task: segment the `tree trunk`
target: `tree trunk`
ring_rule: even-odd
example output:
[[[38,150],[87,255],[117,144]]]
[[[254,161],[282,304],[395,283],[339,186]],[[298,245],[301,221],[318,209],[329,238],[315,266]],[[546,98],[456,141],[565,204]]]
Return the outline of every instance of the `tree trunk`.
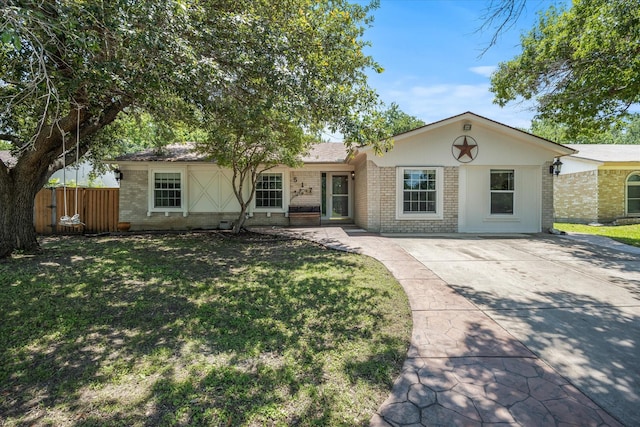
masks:
[[[18,158],[16,164],[10,167],[0,160],[0,259],[8,257],[17,249],[32,252],[40,249],[37,239],[34,222],[35,197],[53,173],[65,165],[70,166],[77,158],[81,158],[89,150],[92,136],[103,127],[111,123],[128,103],[116,100],[104,108],[99,116],[99,120],[95,120],[85,109],[71,109],[69,114],[55,125],[44,126],[40,131],[31,149],[24,149]],[[66,147],[65,161],[62,159],[63,151],[63,132],[67,133],[69,141],[76,141],[78,137],[81,142]]]
[[[11,232],[15,230],[14,220],[15,216],[13,213],[13,204],[14,198],[12,192],[13,190],[8,182],[6,171],[2,171],[6,173],[0,173],[3,176],[0,179],[0,259],[10,256],[15,247],[15,240]]]
[[[13,214],[14,230],[15,234],[16,248],[22,250],[29,252],[39,251],[40,249],[35,228],[34,220],[35,198],[38,191],[33,191],[24,184],[19,184],[16,189],[15,194],[15,208]]]
[[[259,165],[248,165],[245,169],[240,171],[236,169],[234,164],[234,175],[232,181],[235,195],[240,205],[241,209],[238,219],[234,225],[233,232],[236,234],[240,233],[246,220],[246,213],[255,195],[256,190],[257,178],[259,174],[256,169]],[[249,176],[250,193],[247,199],[245,201],[243,192],[246,176]]]
[[[0,189],[1,196],[0,211],[0,219],[2,226],[0,230],[0,258],[7,258],[16,249],[32,252],[38,251],[40,247],[37,238],[34,222],[35,197],[38,190],[33,190],[33,182],[11,179],[12,175],[6,173],[1,180]],[[34,176],[31,181],[36,181]]]
[[[241,203],[241,210],[237,220],[234,225],[233,229],[233,233],[235,234],[239,234],[243,227],[246,220],[247,204],[245,203]]]

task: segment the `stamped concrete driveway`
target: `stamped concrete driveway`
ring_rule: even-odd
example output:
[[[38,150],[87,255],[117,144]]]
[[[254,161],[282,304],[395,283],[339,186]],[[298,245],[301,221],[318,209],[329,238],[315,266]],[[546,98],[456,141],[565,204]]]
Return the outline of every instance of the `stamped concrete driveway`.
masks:
[[[553,236],[521,236],[501,237],[457,236],[444,238],[392,238],[395,242],[460,293],[589,397],[627,426],[640,426],[640,251],[625,252],[579,240]]]

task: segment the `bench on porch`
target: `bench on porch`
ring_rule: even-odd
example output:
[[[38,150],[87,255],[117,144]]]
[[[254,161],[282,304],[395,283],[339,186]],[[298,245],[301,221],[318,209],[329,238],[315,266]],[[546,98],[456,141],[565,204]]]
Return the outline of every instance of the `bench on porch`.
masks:
[[[302,205],[291,205],[288,212],[290,226],[316,226],[321,225],[321,213],[319,205],[304,206]]]

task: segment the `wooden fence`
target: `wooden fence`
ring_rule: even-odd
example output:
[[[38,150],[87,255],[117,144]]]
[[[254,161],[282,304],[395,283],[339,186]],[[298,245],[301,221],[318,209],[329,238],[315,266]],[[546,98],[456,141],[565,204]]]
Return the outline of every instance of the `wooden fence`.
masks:
[[[67,234],[111,232],[117,231],[119,204],[119,188],[78,188],[76,194],[76,188],[66,188],[66,212],[65,208],[65,188],[45,188],[38,193],[35,200],[34,222],[37,234]],[[64,215],[72,216],[77,212],[80,216],[80,221],[85,225],[67,226],[60,224],[60,217]]]

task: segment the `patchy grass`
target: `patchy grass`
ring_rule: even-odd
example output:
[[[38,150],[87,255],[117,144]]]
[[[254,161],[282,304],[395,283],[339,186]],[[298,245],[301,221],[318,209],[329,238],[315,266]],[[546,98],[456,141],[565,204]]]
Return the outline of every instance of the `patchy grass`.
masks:
[[[620,242],[631,245],[640,247],[640,224],[615,226],[594,226],[578,224],[561,223],[557,223],[553,226],[559,230],[567,232],[589,234],[598,235],[608,237]]]
[[[385,400],[406,356],[412,320],[406,298],[399,285],[380,263],[367,257],[331,251],[308,242],[253,235],[233,239],[218,233],[87,238],[81,237],[56,237],[43,240],[44,253],[34,256],[19,255],[0,264],[0,412],[3,425],[196,425],[229,426],[295,425],[312,426],[366,425],[376,409]]]

